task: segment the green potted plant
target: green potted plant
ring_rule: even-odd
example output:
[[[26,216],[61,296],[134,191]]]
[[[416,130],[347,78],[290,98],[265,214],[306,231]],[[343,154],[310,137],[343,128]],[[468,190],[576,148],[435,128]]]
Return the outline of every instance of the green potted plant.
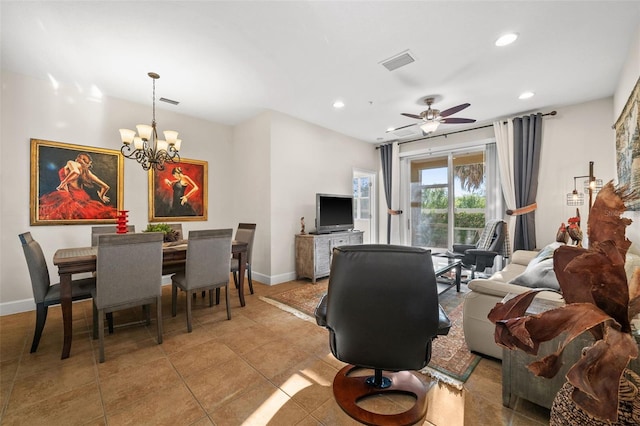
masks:
[[[179,233],[176,231],[169,225],[165,223],[159,223],[155,224],[148,224],[144,232],[164,232],[164,242],[172,242],[177,241],[179,237]]]
[[[589,248],[561,245],[554,253],[554,269],[566,305],[535,315],[525,315],[526,310],[541,289],[529,291],[494,307],[487,317],[495,324],[495,338],[497,343],[512,350],[519,349],[536,356],[540,344],[564,333],[565,339],[556,352],[532,363],[528,367],[535,375],[549,378],[555,376],[562,364],[561,355],[567,344],[584,332],[590,332],[595,340],[595,344],[583,349],[581,358],[575,362],[566,375],[567,383],[557,395],[551,413],[551,424],[566,424],[573,414],[560,420],[554,420],[555,416],[564,416],[553,411],[561,409],[557,399],[566,387],[566,393],[581,412],[587,414],[589,424],[618,422],[621,383],[626,381],[626,373],[638,377],[626,369],[630,361],[638,357],[638,346],[633,336],[631,320],[640,312],[640,273],[637,269],[628,283],[624,261],[631,243],[625,236],[625,228],[631,223],[630,219],[620,217],[626,209],[625,202],[637,199],[639,195],[624,188],[615,188],[610,181],[599,193],[589,214],[588,224]],[[637,387],[629,382],[636,389],[631,406],[640,411]]]

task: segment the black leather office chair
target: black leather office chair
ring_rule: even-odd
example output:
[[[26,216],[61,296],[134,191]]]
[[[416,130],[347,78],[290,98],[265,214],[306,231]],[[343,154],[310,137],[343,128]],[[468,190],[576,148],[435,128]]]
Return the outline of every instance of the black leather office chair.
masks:
[[[452,252],[453,256],[460,258],[464,267],[471,271],[471,280],[475,277],[475,272],[482,272],[488,268],[493,267],[496,256],[505,254],[504,245],[507,233],[507,223],[501,220],[493,220],[487,222],[479,239],[475,244],[471,245],[463,244],[454,244]]]
[[[413,424],[425,416],[427,407],[425,385],[410,370],[420,370],[430,362],[432,340],[439,335],[448,334],[450,322],[438,303],[437,286],[430,251],[413,247],[386,245],[359,245],[334,248],[328,291],[319,304],[315,311],[317,324],[329,329],[330,349],[336,358],[349,364],[339,371],[333,382],[333,390],[337,402],[345,412],[358,421],[368,424]],[[357,405],[358,400],[370,396],[390,392],[415,395],[416,403],[407,411],[391,415],[370,412]],[[359,368],[374,369],[374,376],[349,376],[352,371]]]

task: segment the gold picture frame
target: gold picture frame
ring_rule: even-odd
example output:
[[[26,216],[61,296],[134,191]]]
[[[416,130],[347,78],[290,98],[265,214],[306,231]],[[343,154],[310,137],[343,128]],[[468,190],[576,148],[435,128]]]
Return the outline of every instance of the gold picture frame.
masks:
[[[179,163],[165,164],[165,170],[149,170],[149,222],[203,221],[207,221],[208,201],[208,162],[181,158]]]
[[[31,138],[30,173],[30,225],[78,225],[116,223],[118,210],[122,210],[124,199],[123,195],[124,183],[124,161],[120,151]]]
[[[629,189],[640,193],[640,77],[634,87],[619,117],[614,126],[616,135],[616,159],[618,180],[618,184],[623,185],[627,185]],[[640,211],[640,201],[630,202],[627,205],[627,210]]]

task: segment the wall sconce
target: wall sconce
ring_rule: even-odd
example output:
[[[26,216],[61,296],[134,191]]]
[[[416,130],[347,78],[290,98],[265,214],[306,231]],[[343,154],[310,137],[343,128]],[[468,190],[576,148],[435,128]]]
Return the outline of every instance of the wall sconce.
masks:
[[[567,206],[580,206],[584,204],[585,193],[589,193],[589,210],[591,209],[593,202],[593,197],[602,189],[603,185],[602,179],[596,179],[593,173],[594,161],[589,161],[589,175],[579,176],[574,176],[574,190],[566,195],[566,202]],[[583,193],[579,193],[576,188],[576,179],[587,178],[584,184],[584,194]]]

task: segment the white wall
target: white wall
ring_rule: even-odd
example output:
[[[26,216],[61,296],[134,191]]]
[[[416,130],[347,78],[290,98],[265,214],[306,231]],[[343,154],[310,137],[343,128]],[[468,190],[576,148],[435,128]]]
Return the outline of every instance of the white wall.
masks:
[[[91,94],[90,88],[62,87],[55,89],[50,82],[3,71],[1,78],[2,85],[0,147],[0,176],[5,185],[0,197],[0,315],[33,307],[33,299],[29,275],[17,235],[30,230],[35,238],[41,244],[47,260],[52,281],[57,282],[57,272],[51,261],[55,250],[62,247],[85,246],[90,244],[90,226],[29,226],[30,138],[34,138],[118,150],[121,145],[117,129],[151,121],[151,105],[136,104],[112,98],[102,98]],[[236,227],[237,221],[231,209],[232,195],[231,177],[233,173],[231,159],[232,131],[230,127],[193,118],[157,108],[156,117],[160,130],[173,129],[179,131],[183,140],[182,153],[185,158],[209,161],[209,201],[207,222],[185,222],[184,231],[209,227]],[[134,160],[125,160],[124,181],[124,208],[130,211],[130,224],[134,224],[137,230],[143,230],[148,222],[148,175]]]
[[[614,104],[613,113],[614,121],[616,121],[620,115],[636,83],[640,78],[640,25],[639,25],[633,38],[630,43],[628,56],[620,76],[614,96]],[[628,212],[624,215],[634,221],[627,229],[626,232],[626,237],[634,243],[630,250],[640,255],[640,211]]]
[[[233,189],[232,198],[233,214],[238,222],[256,223],[256,231],[253,248],[252,269],[252,278],[263,283],[269,283],[271,272],[271,187],[270,183],[271,169],[270,159],[271,143],[270,131],[271,127],[271,117],[268,111],[234,127],[233,134],[232,162],[233,168],[226,185]]]
[[[272,112],[271,145],[271,212],[272,216],[271,271],[273,283],[294,279],[295,258],[294,253],[294,235],[300,232],[300,218],[305,217],[306,228],[307,232],[315,230],[315,193],[353,194],[352,177],[354,168],[375,170],[379,162],[378,152],[373,145],[291,117],[280,113]]]

